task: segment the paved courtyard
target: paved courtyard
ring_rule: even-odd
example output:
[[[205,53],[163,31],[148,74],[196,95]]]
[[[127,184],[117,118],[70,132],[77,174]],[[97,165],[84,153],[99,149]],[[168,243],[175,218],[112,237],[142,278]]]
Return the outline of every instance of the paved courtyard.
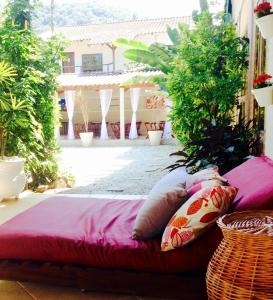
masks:
[[[83,194],[119,194],[144,195],[148,193],[153,186],[162,176],[168,172],[165,168],[178,158],[168,156],[179,148],[174,145],[162,145],[160,146],[145,146],[123,147],[92,147],[88,148],[76,147],[64,147],[60,153],[59,158],[62,169],[67,170],[76,177],[76,185],[73,189],[64,191],[64,193]]]

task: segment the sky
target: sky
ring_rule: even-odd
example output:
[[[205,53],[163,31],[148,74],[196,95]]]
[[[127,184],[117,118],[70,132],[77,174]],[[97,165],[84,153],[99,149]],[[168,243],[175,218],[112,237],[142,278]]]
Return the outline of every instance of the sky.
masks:
[[[192,11],[199,9],[199,0],[166,0],[168,1],[158,0],[96,0],[97,2],[120,10],[125,9],[129,10],[135,13],[140,16],[153,18],[154,17],[160,17],[183,16],[187,16],[191,15]],[[72,6],[74,2],[75,3],[88,2],[93,2],[86,0],[55,0],[56,5],[64,3],[71,3]],[[219,11],[219,7],[223,7],[224,0],[215,0],[212,2],[219,2],[219,6],[214,9]],[[51,0],[42,0],[45,4],[49,4]],[[0,0],[1,3],[5,0]]]
[[[193,10],[199,10],[199,0],[166,0],[168,1],[158,0],[89,0],[55,0],[56,5],[64,3],[72,3],[70,4],[77,3],[91,2],[95,1],[102,4],[115,8],[119,10],[126,9],[137,14],[138,16],[151,18],[156,17],[186,16],[190,16]],[[223,6],[224,0],[214,0],[211,2],[218,2],[218,5],[216,5],[214,10],[217,11],[224,7]],[[41,0],[45,4],[49,4],[51,0]],[[6,0],[0,0],[0,3],[3,4]]]

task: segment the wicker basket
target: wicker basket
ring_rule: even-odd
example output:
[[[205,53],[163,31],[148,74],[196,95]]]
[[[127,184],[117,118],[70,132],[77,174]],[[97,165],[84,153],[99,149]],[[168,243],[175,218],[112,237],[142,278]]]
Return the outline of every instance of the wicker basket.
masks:
[[[238,300],[249,299],[273,299],[273,211],[248,211],[234,213],[224,216],[217,221],[218,225],[222,230],[224,238],[214,254],[209,264],[206,278],[208,297],[210,300],[221,299],[234,299]]]

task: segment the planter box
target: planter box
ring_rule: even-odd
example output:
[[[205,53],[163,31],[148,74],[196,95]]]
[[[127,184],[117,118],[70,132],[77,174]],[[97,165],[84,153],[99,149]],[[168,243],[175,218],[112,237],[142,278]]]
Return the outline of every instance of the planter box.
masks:
[[[154,146],[160,145],[163,132],[164,131],[158,130],[156,131],[148,131],[148,134],[150,142],[151,145]]]
[[[266,87],[252,90],[252,93],[255,97],[260,107],[265,107],[273,104],[273,86],[268,86],[270,87]]]
[[[81,132],[80,135],[81,142],[82,146],[87,147],[91,146],[92,144],[93,136],[93,132]]]
[[[273,37],[273,14],[272,14],[270,15],[269,15],[259,18],[256,19],[256,23],[263,37],[263,38],[268,39],[272,37]]]
[[[13,157],[9,158],[5,158],[4,160],[0,160],[0,201],[6,198],[18,197],[19,195],[24,189],[26,182],[26,177],[24,171],[24,167],[25,159],[20,158],[16,157]]]

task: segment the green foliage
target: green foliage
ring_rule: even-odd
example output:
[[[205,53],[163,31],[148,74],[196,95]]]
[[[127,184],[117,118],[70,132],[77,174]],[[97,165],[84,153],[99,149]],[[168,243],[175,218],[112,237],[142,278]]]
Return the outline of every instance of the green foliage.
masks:
[[[201,12],[205,12],[209,10],[209,8],[208,1],[206,0],[199,0],[199,1]]]
[[[115,46],[119,47],[120,46],[129,49],[137,49],[141,50],[148,51],[149,47],[145,44],[143,42],[132,40],[128,40],[124,38],[118,38],[114,43]]]
[[[2,61],[0,63],[0,129],[0,149],[1,159],[3,160],[6,154],[6,145],[16,138],[15,133],[21,128],[28,128],[34,130],[34,126],[35,124],[32,116],[33,110],[31,106],[24,100],[18,100],[12,95],[11,90],[15,83],[16,72],[14,68],[6,62]]]
[[[35,3],[31,5],[30,0],[19,0],[21,1],[15,0],[8,0],[8,4],[5,9],[5,16],[6,16],[5,20],[6,22],[10,22],[14,21],[22,30],[25,26],[25,20],[30,26],[32,18],[32,13],[37,4],[37,0],[31,1]]]
[[[198,21],[195,28],[191,31],[185,28],[183,30],[183,39],[179,47],[177,47],[177,56],[173,66],[173,70],[168,77],[168,90],[173,102],[173,109],[170,117],[173,123],[173,129],[175,134],[182,144],[188,143],[189,141],[201,139],[202,135],[203,121],[205,120],[212,124],[227,126],[231,123],[232,111],[238,101],[237,96],[244,85],[244,78],[245,72],[248,66],[248,44],[246,40],[236,37],[235,26],[231,23],[227,23],[222,20],[215,21],[208,12],[205,12],[198,17]]]
[[[167,32],[170,39],[173,43],[171,45],[167,45],[159,43],[154,43],[149,46],[143,43],[137,41],[120,38],[115,41],[115,45],[128,49],[124,53],[125,57],[133,62],[142,66],[142,69],[159,70],[164,74],[162,76],[154,78],[155,83],[159,84],[160,88],[165,91],[167,90],[166,85],[167,81],[165,76],[173,71],[173,61],[177,54],[176,46],[180,43],[182,38],[179,31],[175,28],[167,27]],[[183,28],[182,24],[180,28]]]
[[[55,158],[57,147],[54,136],[54,129],[58,116],[58,111],[55,96],[57,85],[56,77],[60,70],[59,62],[62,57],[65,44],[60,38],[55,37],[46,42],[41,40],[32,30],[29,26],[26,28],[22,27],[20,22],[16,23],[16,12],[21,15],[21,0],[14,1],[10,7],[5,10],[10,13],[6,17],[4,25],[0,30],[0,60],[8,63],[13,66],[16,74],[12,83],[9,87],[11,95],[11,99],[18,99],[19,103],[23,103],[27,109],[28,115],[25,115],[25,122],[13,121],[14,127],[9,129],[9,135],[13,137],[7,141],[6,148],[6,155],[10,156],[15,155],[19,155],[25,157],[27,161],[26,166],[34,187],[40,184],[46,184],[57,178],[57,164]],[[25,113],[21,106],[14,116],[13,120],[19,120]]]
[[[181,39],[179,31],[175,28],[171,28],[170,26],[167,26],[167,33],[169,37],[173,44],[174,45],[179,45],[181,43]]]
[[[252,126],[251,121],[246,123],[241,120],[238,124],[225,126],[220,124],[221,125],[212,124],[208,122],[204,122],[201,131],[202,138],[195,140],[191,140],[185,145],[184,150],[171,154],[182,157],[174,164],[168,168],[173,169],[183,166],[186,167],[189,172],[195,172],[202,169],[217,165],[219,168],[221,174],[225,173],[244,162],[251,155],[258,155],[259,153],[260,140],[256,131]]]

